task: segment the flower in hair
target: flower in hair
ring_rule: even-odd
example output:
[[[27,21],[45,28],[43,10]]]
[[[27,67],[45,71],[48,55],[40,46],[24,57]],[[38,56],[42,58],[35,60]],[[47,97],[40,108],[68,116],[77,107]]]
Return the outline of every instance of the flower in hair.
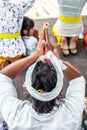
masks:
[[[49,58],[45,58],[44,61],[45,62],[49,64],[51,64],[51,60]]]
[[[49,23],[47,22],[45,22],[43,27],[46,31],[48,29]]]

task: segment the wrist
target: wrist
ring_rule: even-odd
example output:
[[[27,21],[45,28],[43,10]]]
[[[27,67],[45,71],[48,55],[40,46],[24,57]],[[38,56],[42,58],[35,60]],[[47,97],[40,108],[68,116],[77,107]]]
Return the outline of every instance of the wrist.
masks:
[[[40,57],[40,53],[38,53],[37,51],[32,55],[34,55],[36,59]]]

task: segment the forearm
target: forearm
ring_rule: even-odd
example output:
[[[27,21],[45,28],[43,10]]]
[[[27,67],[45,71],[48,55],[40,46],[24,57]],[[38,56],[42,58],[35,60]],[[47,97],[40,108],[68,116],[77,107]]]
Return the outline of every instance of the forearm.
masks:
[[[35,61],[36,61],[39,56],[37,52],[34,53],[34,54],[25,58],[24,58],[12,63],[6,67],[1,70],[0,72],[5,75],[11,78],[12,79],[13,79],[22,71],[31,64]]]
[[[73,66],[69,63],[63,60],[62,59],[63,64],[68,68],[65,70],[63,70],[64,76],[65,79],[69,81],[73,79],[81,76],[81,73]],[[58,48],[59,47],[55,47],[54,49],[54,53],[57,58],[60,59]]]
[[[62,61],[63,63],[67,68],[66,70],[63,70],[64,75],[65,79],[69,81],[75,78],[77,78],[81,76],[82,74],[73,66],[69,63],[65,61]]]

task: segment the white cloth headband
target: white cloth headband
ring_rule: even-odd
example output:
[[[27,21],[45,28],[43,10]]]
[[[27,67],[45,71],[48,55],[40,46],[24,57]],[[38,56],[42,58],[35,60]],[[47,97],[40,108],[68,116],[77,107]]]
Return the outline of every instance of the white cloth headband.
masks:
[[[35,98],[36,99],[37,99],[41,101],[49,101],[57,97],[59,94],[63,86],[63,76],[64,78],[62,71],[62,70],[66,69],[66,67],[62,62],[61,60],[57,59],[58,58],[54,55],[52,51],[50,51],[45,54],[47,55],[44,55],[40,56],[36,62],[32,65],[30,66],[26,74],[25,84],[27,89],[31,96]],[[36,64],[37,64],[37,62],[42,60],[46,58],[49,58],[53,65],[57,73],[57,82],[55,87],[51,92],[41,93],[40,93],[31,86],[32,84],[32,73],[34,69]]]

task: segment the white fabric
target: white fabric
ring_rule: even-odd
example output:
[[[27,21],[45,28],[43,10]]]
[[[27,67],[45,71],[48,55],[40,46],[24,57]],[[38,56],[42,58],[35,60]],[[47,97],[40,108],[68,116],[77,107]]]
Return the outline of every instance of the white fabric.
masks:
[[[37,42],[38,42],[36,38],[32,36],[23,36],[23,38],[22,38],[26,48],[26,53],[29,55],[33,54],[36,50]]]
[[[7,1],[5,0],[0,0],[0,33],[13,33],[20,32],[21,30],[23,19],[24,14],[26,13],[29,8],[31,8],[31,7],[33,4],[35,0],[21,0],[15,3],[13,3],[8,0]],[[19,37],[11,39],[0,39],[0,56],[7,57],[7,56],[12,57],[14,57],[22,54],[26,52],[26,50],[23,42],[21,36],[19,36]]]
[[[66,102],[60,103],[62,104],[58,107],[54,107],[54,108],[50,113],[46,114],[42,114],[42,115],[35,112],[29,102],[30,101],[24,101],[17,99],[16,91],[11,79],[2,74],[0,74],[0,109],[4,118],[7,123],[9,127],[9,130],[43,130],[47,129],[52,130],[81,130],[81,126],[82,114],[84,106],[85,85],[85,81],[83,76],[80,77],[75,79],[71,80],[66,94],[65,101]]]
[[[48,51],[50,52],[46,53],[46,55],[40,56],[36,62],[32,65],[30,66],[26,74],[25,84],[27,89],[32,96],[37,99],[43,101],[49,101],[53,99],[58,96],[61,90],[62,90],[63,84],[63,76],[62,67],[63,65],[65,69],[65,65],[62,64],[60,59],[59,61],[55,55],[54,55],[52,51]],[[41,93],[40,93],[32,87],[32,73],[38,61],[44,61],[42,60],[46,58],[49,58],[51,61],[57,73],[57,82],[55,87],[51,92]]]
[[[58,2],[60,15],[65,16],[80,16],[81,14],[81,12],[84,6],[87,1],[87,0],[57,0]],[[84,29],[82,21],[74,24],[70,24],[62,22],[58,19],[55,24],[54,26],[56,33],[62,36],[70,37],[75,36],[77,36],[81,34],[82,32],[83,34]]]
[[[7,124],[6,124],[4,119],[3,118],[1,114],[1,111],[0,114],[0,130],[8,130]]]
[[[11,0],[0,0],[1,1],[5,1],[6,2]]]
[[[79,16],[80,15],[84,5],[86,4],[87,0],[65,0],[67,1],[63,0],[57,0],[59,5],[59,6],[60,15],[69,16]]]

